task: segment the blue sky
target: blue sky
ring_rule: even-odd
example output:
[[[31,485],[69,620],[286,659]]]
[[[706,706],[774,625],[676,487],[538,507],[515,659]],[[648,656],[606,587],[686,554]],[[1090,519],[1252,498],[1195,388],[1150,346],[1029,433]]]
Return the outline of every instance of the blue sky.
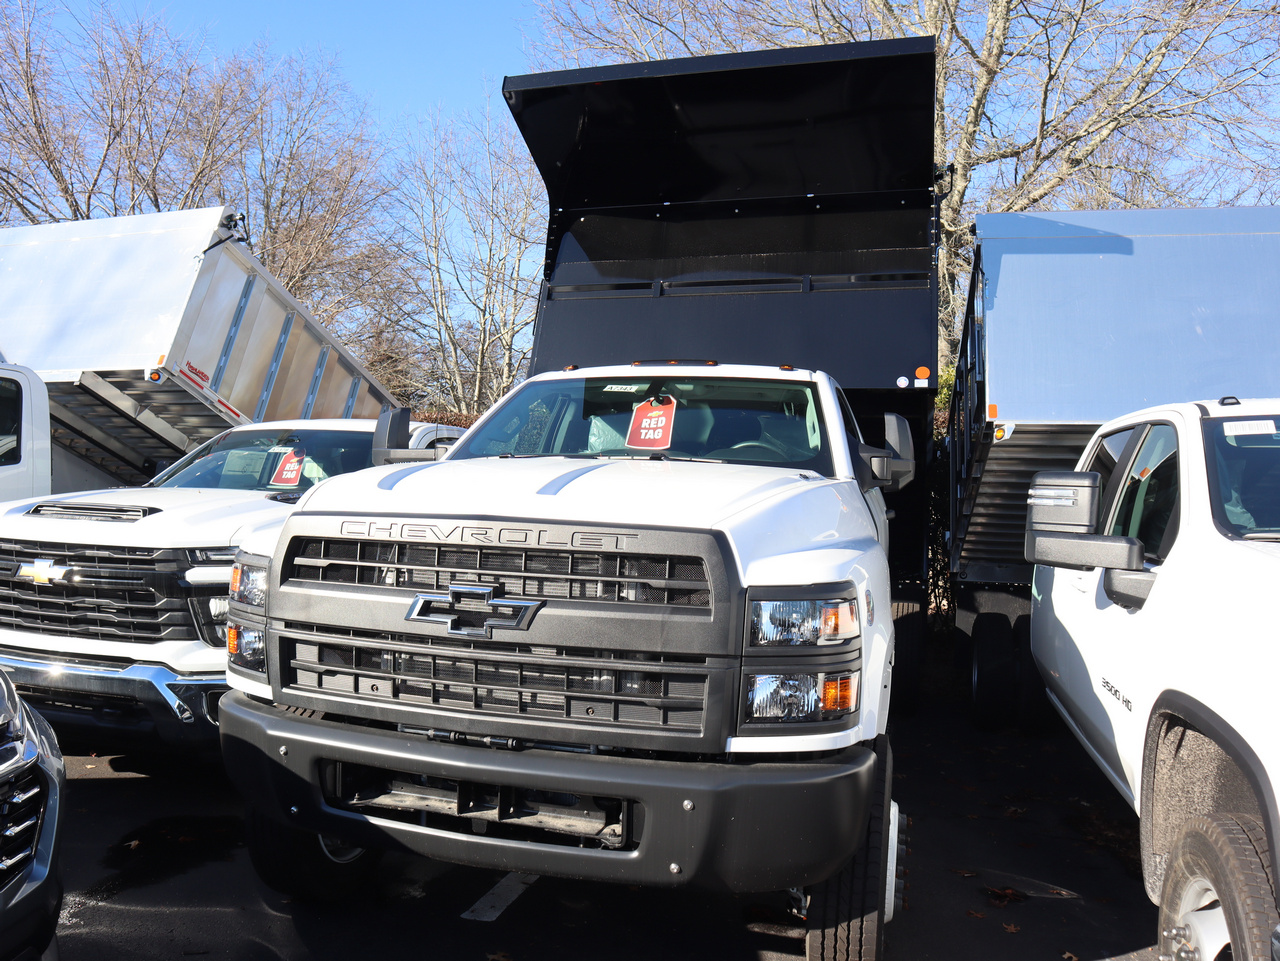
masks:
[[[217,50],[234,49],[265,37],[279,53],[321,48],[340,55],[343,73],[355,91],[366,96],[385,122],[438,109],[446,113],[482,106],[487,93],[499,90],[503,75],[528,72],[524,35],[533,31],[536,12],[532,0],[366,0],[362,3],[349,0],[216,0],[152,0],[137,6],[163,12],[173,29],[184,34],[206,28],[210,44]]]

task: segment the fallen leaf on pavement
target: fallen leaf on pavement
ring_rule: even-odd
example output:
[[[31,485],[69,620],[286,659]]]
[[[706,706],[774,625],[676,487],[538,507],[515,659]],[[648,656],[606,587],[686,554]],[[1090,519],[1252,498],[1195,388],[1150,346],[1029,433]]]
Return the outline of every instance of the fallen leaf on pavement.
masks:
[[[1017,933],[1021,928],[1016,924],[1008,923],[1004,923],[1003,926],[1004,930],[1008,933]]]
[[[1063,961],[1079,961],[1078,957],[1072,953],[1068,951],[1063,952],[1062,956]]]
[[[979,919],[985,918],[985,914],[983,912],[979,912],[971,909],[967,911],[968,916]]]

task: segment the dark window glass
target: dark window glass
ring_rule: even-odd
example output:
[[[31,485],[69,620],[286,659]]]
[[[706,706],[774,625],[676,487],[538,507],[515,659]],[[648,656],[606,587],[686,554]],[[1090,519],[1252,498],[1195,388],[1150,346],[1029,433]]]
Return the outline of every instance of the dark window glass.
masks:
[[[20,384],[16,381],[0,377],[0,466],[18,464],[21,460],[21,437],[22,393]]]
[[[1264,417],[1217,418],[1204,421],[1204,428],[1210,489],[1214,513],[1220,527],[1229,532],[1256,539],[1280,539],[1280,430],[1280,416]]]
[[[1156,424],[1147,433],[1126,473],[1120,493],[1119,502],[1110,533],[1119,536],[1135,537],[1143,542],[1145,555],[1152,560],[1163,560],[1172,545],[1173,537],[1165,534],[1177,532],[1173,523],[1178,507],[1178,475],[1176,430],[1170,425]]]
[[[261,428],[228,432],[190,453],[150,482],[149,486],[164,487],[236,489],[281,493],[302,491],[331,476],[370,467],[372,463],[372,433],[336,430]]]

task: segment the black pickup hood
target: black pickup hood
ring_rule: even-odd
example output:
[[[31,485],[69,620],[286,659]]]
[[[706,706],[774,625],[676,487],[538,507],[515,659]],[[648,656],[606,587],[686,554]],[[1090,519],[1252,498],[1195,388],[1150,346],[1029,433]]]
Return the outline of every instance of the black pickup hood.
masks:
[[[503,93],[547,186],[551,208],[533,370],[679,357],[828,369],[847,388],[893,388],[904,374],[915,388],[917,367],[929,367],[931,388],[936,357],[936,282],[933,262],[935,66],[933,38],[913,38],[609,66],[507,78]]]

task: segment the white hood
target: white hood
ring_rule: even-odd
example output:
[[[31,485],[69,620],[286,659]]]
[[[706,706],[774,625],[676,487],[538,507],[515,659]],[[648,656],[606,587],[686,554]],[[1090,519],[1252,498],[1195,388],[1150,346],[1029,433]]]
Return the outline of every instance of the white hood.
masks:
[[[264,492],[189,488],[125,488],[48,496],[0,506],[0,533],[14,540],[148,547],[216,547],[236,545],[257,528],[280,523],[296,506],[271,499]],[[88,520],[27,513],[34,505],[52,503],[71,505],[99,505],[150,508],[153,512],[137,520]]]
[[[337,477],[314,489],[303,505],[308,512],[351,511],[393,515],[432,514],[473,517],[497,516],[573,522],[708,529],[762,501],[795,489],[807,489],[826,480],[813,472],[755,466],[638,459],[601,460],[551,457],[524,458],[482,458],[375,469]]]

